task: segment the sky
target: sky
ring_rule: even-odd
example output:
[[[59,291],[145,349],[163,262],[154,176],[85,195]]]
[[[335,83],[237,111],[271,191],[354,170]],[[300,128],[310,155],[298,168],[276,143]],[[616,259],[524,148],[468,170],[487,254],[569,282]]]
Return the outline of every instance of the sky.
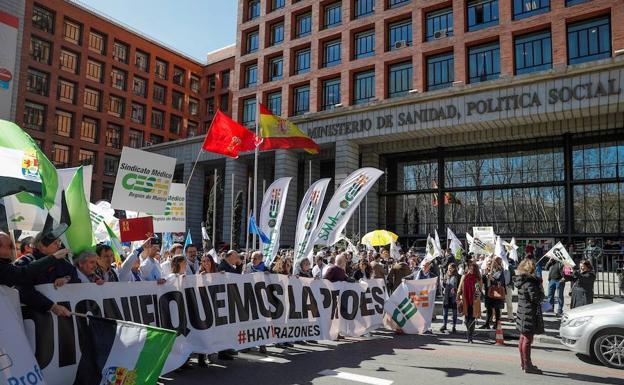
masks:
[[[207,53],[235,43],[237,16],[237,0],[79,0],[77,2],[85,5],[168,45],[200,61],[205,63]]]

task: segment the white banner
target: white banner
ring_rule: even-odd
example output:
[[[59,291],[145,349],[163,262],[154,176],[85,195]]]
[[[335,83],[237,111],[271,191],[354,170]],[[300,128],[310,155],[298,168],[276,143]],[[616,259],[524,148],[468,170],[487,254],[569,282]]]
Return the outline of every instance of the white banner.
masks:
[[[433,278],[422,280],[404,280],[385,303],[385,309],[395,325],[392,326],[399,329],[408,334],[422,334],[430,328],[435,305],[435,299],[437,283],[437,278]]]
[[[217,273],[213,274],[186,276],[162,285],[152,282],[106,283],[102,286],[91,284],[68,284],[56,290],[50,285],[41,285],[36,288],[54,302],[63,302],[73,311],[157,326],[178,331],[178,338],[162,373],[169,372],[183,363],[180,358],[193,352],[211,353],[228,349],[241,349],[267,344],[305,340],[335,340],[339,336],[359,336],[381,326],[383,322],[383,308],[386,295],[383,280],[371,280],[352,283],[289,277],[285,275],[259,273],[242,275]],[[36,355],[50,385],[72,385],[80,359],[80,342],[84,319],[60,318],[47,313],[26,312],[24,316],[29,338],[34,342],[34,335],[38,337]]]
[[[2,314],[2,322],[0,322],[0,384],[15,385],[30,384],[45,385],[44,377],[32,351],[31,346],[25,334],[19,303],[19,299],[17,291],[0,285],[0,314]]]
[[[169,232],[184,232],[187,230],[186,225],[186,186],[182,183],[172,183],[170,189],[165,211],[163,215],[152,215],[153,219],[154,232],[158,233]]]
[[[19,21],[18,17],[4,12],[0,11],[0,42],[3,42],[0,45],[0,119],[11,120],[11,112],[13,96],[13,85],[16,78],[17,80],[17,72],[15,68],[16,58],[19,53],[17,49],[18,31]],[[45,87],[45,84],[34,84],[33,86]]]
[[[83,167],[83,183],[84,191],[87,202],[90,202],[93,170],[93,165],[87,165]],[[57,174],[59,178],[59,183],[61,187],[65,190],[69,185],[74,175],[79,168],[78,167],[71,168],[57,169]]]
[[[555,246],[548,251],[544,256],[545,257],[556,260],[567,266],[574,268],[576,264],[570,256],[565,248],[561,242],[558,242]]]
[[[482,254],[493,254],[494,250],[495,235],[493,227],[489,226],[484,227],[473,227],[473,238],[472,247],[475,253]]]
[[[130,210],[138,212],[146,212],[154,214],[163,214],[165,211],[176,163],[176,159],[124,146],[122,153],[115,183],[111,204],[114,209],[125,210]]]
[[[295,260],[294,267],[298,269],[300,261],[305,258],[311,258],[314,245],[309,241],[318,223],[326,191],[329,183],[331,179],[325,178],[317,181],[312,184],[307,191],[303,199],[299,210],[296,229],[295,246]]]
[[[350,218],[362,200],[377,180],[384,172],[375,168],[365,167],[357,170],[349,175],[341,184],[336,191],[325,210],[317,228],[311,238],[312,245],[321,245],[330,246],[336,243],[340,237]]]
[[[268,267],[278,252],[279,247],[280,229],[286,203],[289,185],[291,178],[287,177],[278,179],[271,184],[265,193],[263,198],[258,225],[261,231],[270,239],[270,243],[266,244],[260,240],[260,248],[263,254],[265,263]]]

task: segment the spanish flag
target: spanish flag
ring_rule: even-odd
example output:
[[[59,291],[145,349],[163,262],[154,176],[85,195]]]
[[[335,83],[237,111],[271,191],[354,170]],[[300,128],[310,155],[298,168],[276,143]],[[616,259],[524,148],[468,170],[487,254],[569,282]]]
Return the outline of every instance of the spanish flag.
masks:
[[[263,140],[259,150],[284,149],[303,149],[309,153],[314,154],[318,154],[320,147],[310,138],[294,124],[285,119],[275,115],[268,109],[260,103],[259,107],[260,111],[260,125],[259,123],[260,133]]]

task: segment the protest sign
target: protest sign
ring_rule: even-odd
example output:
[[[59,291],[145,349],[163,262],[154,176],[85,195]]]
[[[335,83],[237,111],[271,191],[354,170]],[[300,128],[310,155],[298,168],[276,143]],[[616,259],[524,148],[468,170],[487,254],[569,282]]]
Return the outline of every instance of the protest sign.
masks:
[[[493,227],[489,226],[482,227],[473,227],[473,239],[472,248],[475,253],[482,254],[491,254],[494,252],[494,248],[495,236]]]
[[[111,203],[114,209],[124,209],[155,214],[163,214],[165,211],[176,163],[176,159],[127,147],[123,147]]]
[[[169,194],[164,214],[160,215],[153,215],[153,221],[154,231],[158,233],[173,232],[186,232],[186,186],[182,183],[172,183],[170,187]]]
[[[330,179],[324,178],[313,183],[308,189],[302,201],[299,211],[297,221],[295,241],[295,261],[294,265],[297,270],[302,259],[311,257],[313,250],[313,244],[309,248],[310,238],[317,225],[325,195]]]
[[[407,334],[422,334],[431,327],[432,318],[435,305],[435,299],[437,283],[437,278],[420,280],[404,280],[385,303],[385,310],[397,327]]]
[[[146,239],[152,236],[154,232],[153,223],[152,217],[139,217],[141,218],[121,219],[119,224],[120,226],[120,237],[122,242],[128,242],[142,240]]]

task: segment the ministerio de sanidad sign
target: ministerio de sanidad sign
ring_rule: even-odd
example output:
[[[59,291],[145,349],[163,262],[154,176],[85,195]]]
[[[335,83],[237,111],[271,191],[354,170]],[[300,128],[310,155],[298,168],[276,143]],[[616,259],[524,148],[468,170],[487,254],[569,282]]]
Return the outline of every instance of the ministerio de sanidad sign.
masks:
[[[123,210],[128,210],[153,214],[164,214],[169,196],[169,192],[176,164],[176,159],[127,147],[123,147],[122,153],[118,170],[111,204],[114,209]]]

